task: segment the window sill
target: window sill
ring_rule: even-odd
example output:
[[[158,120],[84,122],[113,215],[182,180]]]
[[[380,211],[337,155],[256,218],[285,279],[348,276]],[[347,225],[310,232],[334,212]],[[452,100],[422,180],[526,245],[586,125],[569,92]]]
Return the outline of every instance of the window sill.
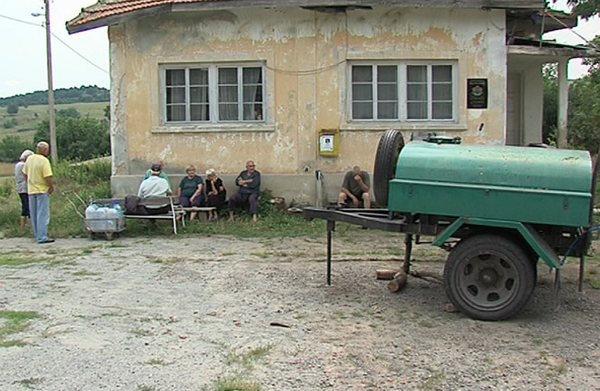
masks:
[[[454,131],[468,131],[467,126],[462,124],[458,124],[451,122],[438,122],[434,123],[430,122],[394,122],[357,122],[347,123],[340,125],[340,130],[347,131],[362,131],[369,130],[378,131],[392,129],[397,129],[403,131],[427,131],[431,132]]]
[[[193,125],[189,124],[183,125],[166,125],[154,127],[151,133],[160,134],[187,133],[213,133],[236,132],[275,132],[275,125],[271,124],[253,124],[211,124]]]

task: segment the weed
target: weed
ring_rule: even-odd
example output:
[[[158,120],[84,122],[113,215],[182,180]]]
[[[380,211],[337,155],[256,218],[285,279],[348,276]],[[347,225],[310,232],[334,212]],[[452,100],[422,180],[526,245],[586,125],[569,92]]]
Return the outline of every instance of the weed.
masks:
[[[137,390],[140,391],[158,391],[158,388],[157,388],[153,386],[143,385],[139,385],[138,383],[137,388]]]
[[[129,330],[129,334],[130,333],[137,337],[143,337],[152,335],[151,331],[139,328],[137,328]]]
[[[100,274],[96,272],[92,272],[84,269],[83,270],[79,270],[72,273],[75,276],[91,276],[98,275]]]
[[[228,364],[237,364],[249,369],[253,368],[253,363],[265,357],[269,354],[273,347],[273,346],[269,344],[267,345],[259,346],[250,350],[246,352],[239,352],[233,351],[228,354],[227,358]]]
[[[262,389],[259,383],[249,380],[244,379],[242,375],[236,374],[238,375],[227,376],[218,378],[215,382],[213,388],[214,391],[261,391]]]
[[[2,254],[0,257],[0,266],[18,266],[41,262],[45,261],[49,258],[37,257],[21,257],[15,256],[8,254],[9,255]]]
[[[443,373],[439,371],[432,369],[428,369],[431,373],[429,377],[420,385],[420,388],[424,390],[429,390],[438,389],[440,388],[440,384],[443,382],[445,377]]]
[[[45,379],[43,378],[37,378],[31,377],[31,378],[14,381],[13,384],[19,384],[28,389],[35,389],[37,385],[42,383]]]
[[[6,340],[7,336],[25,331],[29,325],[29,321],[33,319],[39,318],[40,315],[36,312],[32,311],[11,311],[5,310],[0,312],[0,319],[4,319],[3,323],[0,327],[0,347],[19,346],[25,345],[22,341],[14,340]]]

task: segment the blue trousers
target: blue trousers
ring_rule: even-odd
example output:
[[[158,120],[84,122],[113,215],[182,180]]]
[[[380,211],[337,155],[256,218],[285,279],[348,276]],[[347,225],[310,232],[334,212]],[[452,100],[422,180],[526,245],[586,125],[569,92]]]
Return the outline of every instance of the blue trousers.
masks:
[[[49,197],[48,193],[40,193],[36,194],[29,194],[29,200],[30,218],[36,242],[39,243],[46,241],[48,239],[47,234],[47,228],[50,220],[49,209]]]

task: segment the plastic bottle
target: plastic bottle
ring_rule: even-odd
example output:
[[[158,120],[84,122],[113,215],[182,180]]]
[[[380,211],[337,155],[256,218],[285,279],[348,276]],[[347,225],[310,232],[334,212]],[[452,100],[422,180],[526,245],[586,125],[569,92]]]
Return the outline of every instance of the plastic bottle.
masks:
[[[113,200],[112,210],[113,209],[117,211],[117,215],[116,218],[118,218],[123,217],[124,213],[124,212],[122,208],[117,200]]]
[[[87,207],[85,211],[85,215],[86,219],[95,219],[96,213],[97,208],[98,210],[98,204],[97,206],[94,202]]]

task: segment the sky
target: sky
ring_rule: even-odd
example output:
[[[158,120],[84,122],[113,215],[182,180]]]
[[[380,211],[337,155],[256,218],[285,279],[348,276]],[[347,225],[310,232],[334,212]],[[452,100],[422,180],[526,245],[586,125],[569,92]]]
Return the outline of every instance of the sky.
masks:
[[[0,98],[47,89],[46,45],[43,0],[0,0],[0,34],[3,38],[0,42]],[[53,85],[55,89],[95,85],[106,88],[110,88],[108,42],[107,31],[105,27],[70,35],[66,32],[65,23],[78,15],[82,7],[94,4],[97,0],[54,0],[50,3],[51,17],[50,29],[55,36],[52,40]],[[580,20],[579,26],[574,30],[588,40],[600,33],[600,20],[596,17],[588,22]],[[571,31],[564,31],[546,34],[544,39],[556,39],[559,43],[584,44],[584,40]],[[569,78],[578,78],[586,73],[586,68],[581,64],[581,60],[571,60],[569,67]],[[566,10],[566,0],[559,0],[553,5],[553,9]],[[36,18],[31,13],[42,13]]]

